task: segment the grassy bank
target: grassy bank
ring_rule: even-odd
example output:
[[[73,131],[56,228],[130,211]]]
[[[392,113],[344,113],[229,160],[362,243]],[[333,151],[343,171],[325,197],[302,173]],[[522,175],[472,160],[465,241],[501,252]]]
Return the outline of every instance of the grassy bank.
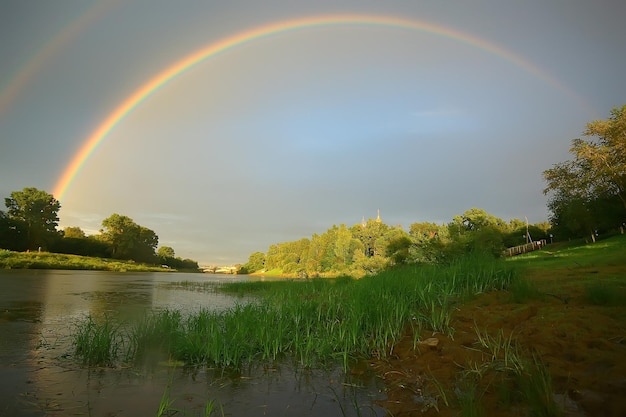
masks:
[[[436,346],[419,346],[415,349],[413,334],[406,334],[394,347],[395,355],[383,361],[371,361],[372,366],[385,381],[388,399],[380,403],[393,415],[411,415],[418,409],[424,414],[442,417],[463,416],[582,416],[593,417],[626,415],[626,402],[622,394],[626,388],[626,298],[626,236],[619,235],[590,244],[578,242],[548,246],[543,250],[507,259],[506,263],[519,271],[519,275],[505,291],[486,292],[457,305],[450,323],[455,336],[434,335],[438,342]],[[422,332],[422,339],[433,336],[430,332]]]
[[[95,270],[125,272],[137,272],[172,271],[171,269],[165,269],[157,266],[137,263],[130,261],[118,260],[103,258],[97,258],[75,255],[44,252],[16,252],[0,249],[0,269],[49,269],[72,270]]]
[[[222,312],[203,311],[185,317],[177,310],[154,313],[135,323],[111,324],[110,319],[90,318],[79,327],[76,352],[86,364],[96,365],[124,362],[138,363],[158,351],[162,357],[190,364],[240,368],[254,360],[271,361],[284,357],[292,358],[304,366],[315,366],[332,361],[342,363],[346,370],[353,359],[374,356],[385,357],[392,351],[394,343],[405,333],[407,327],[414,328],[417,336],[422,328],[447,334],[455,332],[449,325],[454,306],[467,297],[486,291],[507,288],[515,274],[502,262],[475,258],[461,261],[446,267],[405,267],[358,280],[346,278],[286,282],[282,281],[233,283],[222,286],[224,292],[258,295],[256,302],[237,306]],[[103,334],[109,335],[105,343],[102,339]]]

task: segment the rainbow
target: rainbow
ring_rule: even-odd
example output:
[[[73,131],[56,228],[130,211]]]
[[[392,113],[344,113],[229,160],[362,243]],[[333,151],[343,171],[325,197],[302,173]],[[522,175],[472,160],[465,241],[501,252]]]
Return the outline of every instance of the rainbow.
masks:
[[[227,50],[255,41],[286,32],[326,26],[349,25],[359,25],[389,27],[428,33],[450,39],[488,52],[506,60],[579,100],[582,100],[556,79],[519,56],[495,44],[475,36],[445,27],[417,20],[403,18],[368,15],[329,15],[294,19],[272,23],[244,31],[210,44],[188,55],[162,71],[142,85],[117,106],[91,134],[74,155],[54,187],[53,194],[58,200],[62,200],[68,189],[81,168],[109,133],[131,112],[166,83],[198,64]]]
[[[35,54],[22,66],[17,71],[7,84],[0,91],[0,114],[4,113],[16,99],[19,95],[20,91],[26,87],[40,70],[45,67],[48,61],[53,57],[61,52],[63,48],[79,37],[82,32],[101,16],[106,14],[120,3],[120,0],[110,1],[97,3],[90,7],[87,12],[78,18],[62,31],[52,38]]]

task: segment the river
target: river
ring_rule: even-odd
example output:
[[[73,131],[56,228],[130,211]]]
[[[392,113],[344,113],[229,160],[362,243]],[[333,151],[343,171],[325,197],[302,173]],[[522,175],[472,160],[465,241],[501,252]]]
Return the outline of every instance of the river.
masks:
[[[155,369],[115,368],[89,368],[82,366],[72,357],[72,336],[77,324],[89,316],[108,315],[131,318],[153,310],[176,309],[188,314],[201,309],[225,309],[248,300],[232,297],[215,291],[214,287],[224,282],[249,279],[243,276],[171,273],[122,273],[94,271],[18,270],[0,270],[0,416],[104,416],[109,417],[136,416],[157,416],[162,399],[171,401],[168,411],[162,415],[203,416],[206,403],[210,400],[215,406],[215,416],[370,416],[385,416],[384,410],[374,405],[374,400],[383,398],[381,382],[373,376],[346,376],[339,368],[319,370],[294,368],[291,363],[259,364],[243,371],[235,372],[209,368],[190,368],[162,365]]]

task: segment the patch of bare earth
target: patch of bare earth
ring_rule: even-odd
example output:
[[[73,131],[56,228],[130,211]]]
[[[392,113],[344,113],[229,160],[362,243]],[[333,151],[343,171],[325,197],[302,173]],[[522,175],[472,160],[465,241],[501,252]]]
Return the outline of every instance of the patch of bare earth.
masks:
[[[490,357],[480,345],[476,329],[494,336],[501,334],[514,339],[526,358],[532,358],[533,352],[546,365],[552,380],[552,397],[566,417],[626,416],[626,303],[622,302],[615,306],[590,304],[585,298],[583,282],[608,276],[626,277],[626,266],[597,269],[559,270],[551,277],[529,276],[530,282],[536,284],[542,295],[520,303],[512,303],[509,291],[498,291],[480,295],[457,306],[453,316],[454,337],[424,332],[419,336],[422,342],[431,337],[432,347],[427,343],[416,343],[410,333],[397,343],[387,359],[370,361],[370,366],[386,381],[387,399],[379,403],[394,417],[417,416],[460,416],[462,411],[457,395],[467,390],[464,380],[483,364],[490,362]],[[508,416],[531,415],[528,405],[519,399],[519,388],[506,377],[506,372],[492,369],[483,373],[473,395],[482,411],[477,415],[494,416]]]

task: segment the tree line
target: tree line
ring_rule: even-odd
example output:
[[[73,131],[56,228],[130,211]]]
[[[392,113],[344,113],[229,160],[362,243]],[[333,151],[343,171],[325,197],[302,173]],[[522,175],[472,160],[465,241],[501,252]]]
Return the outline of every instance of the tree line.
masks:
[[[514,219],[507,222],[478,208],[473,208],[455,217],[450,223],[440,225],[428,222],[412,223],[407,232],[400,225],[394,226],[385,224],[380,218],[367,220],[349,227],[344,224],[334,225],[322,234],[315,234],[310,238],[270,245],[266,253],[256,252],[250,255],[248,262],[241,267],[240,273],[265,272],[273,272],[310,277],[341,274],[357,276],[373,273],[398,264],[440,263],[470,252],[486,253],[492,256],[500,256],[506,247],[521,245],[531,239],[548,239],[550,226],[547,222],[529,225],[525,221]]]
[[[303,276],[322,276],[326,274],[341,274],[360,275],[374,272],[401,263],[426,263],[443,262],[471,252],[480,252],[500,257],[505,248],[520,245],[531,239],[564,240],[580,238],[595,241],[597,235],[619,230],[623,234],[626,227],[626,105],[612,110],[609,118],[588,123],[583,135],[589,139],[573,139],[570,151],[574,159],[556,164],[542,173],[547,185],[543,191],[548,197],[549,222],[530,225],[519,219],[505,221],[481,209],[473,208],[453,217],[451,223],[440,225],[426,222],[411,224],[407,233],[401,226],[389,226],[376,219],[349,227],[343,224],[333,226],[324,233],[292,242],[285,242],[271,245],[266,252],[254,252],[239,272],[272,271]]]
[[[13,191],[10,197],[5,198],[6,212],[0,210],[0,248],[16,251],[45,251],[96,257],[120,259],[152,264],[159,264],[172,268],[198,270],[198,264],[195,260],[177,258],[173,248],[166,246],[158,247],[158,236],[153,230],[137,224],[129,217],[115,213],[103,220],[99,234],[87,236],[80,227],[67,227],[63,230],[58,230],[60,203],[53,195],[33,187],[28,187],[20,191]]]

